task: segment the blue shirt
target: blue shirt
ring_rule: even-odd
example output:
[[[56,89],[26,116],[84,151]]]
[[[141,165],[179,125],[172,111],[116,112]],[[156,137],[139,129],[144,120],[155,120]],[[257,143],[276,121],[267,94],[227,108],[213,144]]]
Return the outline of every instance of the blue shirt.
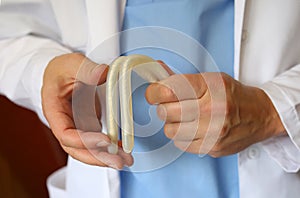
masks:
[[[233,75],[233,53],[234,7],[233,0],[127,0],[123,29],[127,31],[121,36],[122,49],[123,54],[144,54],[167,63],[177,73],[192,73],[222,71]],[[133,110],[135,125],[135,145],[133,153],[135,160],[134,166],[121,172],[121,197],[126,198],[150,198],[157,197],[168,198],[195,197],[224,198],[228,197],[233,198],[239,197],[237,162],[237,155],[219,158],[215,158],[182,152],[173,146],[172,141],[166,138],[163,132],[163,122],[158,119],[156,115],[155,107],[148,105],[144,97],[145,90],[147,85],[142,79],[133,74]],[[201,44],[204,48],[195,47],[194,43]],[[136,30],[137,26],[142,28]],[[182,46],[182,51],[178,50]]]

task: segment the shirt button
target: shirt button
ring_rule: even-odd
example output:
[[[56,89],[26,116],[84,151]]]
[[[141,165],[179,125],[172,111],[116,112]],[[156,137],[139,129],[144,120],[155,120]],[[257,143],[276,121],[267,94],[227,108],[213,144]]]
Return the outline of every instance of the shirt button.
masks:
[[[242,33],[242,40],[241,38],[242,42],[246,42],[248,38],[248,31],[247,30],[243,30]]]
[[[260,152],[258,148],[256,147],[251,147],[250,149],[249,147],[247,154],[249,159],[254,159],[259,157],[260,156]]]

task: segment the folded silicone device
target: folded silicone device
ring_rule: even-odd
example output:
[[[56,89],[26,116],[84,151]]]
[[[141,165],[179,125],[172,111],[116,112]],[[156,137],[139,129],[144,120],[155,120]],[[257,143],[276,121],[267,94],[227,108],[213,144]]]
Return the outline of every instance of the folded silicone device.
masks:
[[[122,56],[118,58],[110,65],[107,78],[106,95],[106,112],[107,120],[108,136],[110,137],[112,144],[109,148],[110,153],[118,153],[119,128],[118,119],[121,112],[121,126],[122,142],[123,150],[128,153],[132,152],[134,144],[134,130],[133,123],[132,102],[131,75],[132,69],[140,76],[147,81],[151,83],[167,78],[169,75],[167,71],[158,63],[150,57],[143,55],[131,55],[127,56]]]

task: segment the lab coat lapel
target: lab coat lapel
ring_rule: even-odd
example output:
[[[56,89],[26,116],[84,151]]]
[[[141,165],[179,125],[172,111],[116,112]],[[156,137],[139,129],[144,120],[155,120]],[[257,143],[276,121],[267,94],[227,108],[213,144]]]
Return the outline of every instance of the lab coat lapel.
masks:
[[[96,62],[109,63],[115,58],[120,55],[119,52],[119,38],[118,34],[121,29],[123,18],[126,0],[86,0],[86,5],[88,21],[89,31],[89,37],[87,48],[87,56]]]
[[[240,68],[240,64],[241,44],[242,32],[243,28],[244,14],[246,2],[246,0],[235,0],[235,8],[234,27],[234,35],[235,33],[234,40],[234,77],[237,79],[239,79]]]

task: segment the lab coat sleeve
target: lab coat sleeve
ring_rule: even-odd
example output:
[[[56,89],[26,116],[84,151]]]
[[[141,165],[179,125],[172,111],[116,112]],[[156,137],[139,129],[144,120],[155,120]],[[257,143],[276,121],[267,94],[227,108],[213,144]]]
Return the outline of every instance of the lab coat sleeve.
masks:
[[[49,39],[29,35],[20,37],[0,40],[0,94],[5,96],[15,103],[36,112],[41,120],[47,125],[46,119],[43,115],[41,101],[41,90],[43,79],[44,70],[49,62],[55,57],[63,54],[70,53],[69,49]]]
[[[275,137],[262,142],[262,144],[265,150],[274,160],[278,162],[283,169],[287,172],[298,172],[300,169],[300,64],[293,67],[289,70],[276,77],[272,80],[262,85],[261,89],[262,88],[271,99],[289,136]]]
[[[15,103],[19,105],[32,110],[36,112],[41,120],[47,125],[48,124],[42,112],[41,97],[41,90],[43,79],[44,70],[48,64],[54,57],[71,52],[71,50],[52,40],[29,35],[20,37],[0,40],[0,94],[5,96]],[[60,188],[53,184],[53,177],[50,177],[48,181],[48,188],[49,192],[52,197],[83,197],[82,193],[88,191],[91,195],[94,191],[93,197],[101,194],[101,197],[119,197],[119,179],[118,171],[111,169],[87,165],[72,159],[73,163],[69,163],[67,169],[59,172],[59,179],[54,175],[54,180],[60,184],[61,188]],[[94,175],[93,180],[89,177],[82,177],[82,175]],[[78,185],[85,187],[84,190],[78,190]],[[68,193],[64,187],[65,185],[69,187]],[[69,194],[73,195],[78,194],[75,196],[68,196]],[[64,177],[66,177],[66,182],[65,184]],[[94,184],[91,186],[87,186],[90,184]],[[114,184],[109,183],[114,181]]]

